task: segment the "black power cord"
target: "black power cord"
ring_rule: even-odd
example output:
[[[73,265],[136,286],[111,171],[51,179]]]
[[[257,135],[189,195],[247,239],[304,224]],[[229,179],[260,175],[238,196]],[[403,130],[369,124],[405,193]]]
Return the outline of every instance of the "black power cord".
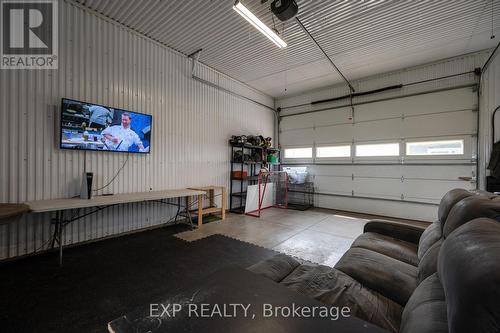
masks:
[[[101,190],[109,186],[117,177],[123,169],[128,162],[129,160],[130,155],[131,154],[127,153],[127,158],[119,169],[113,177],[108,183],[101,187],[93,190],[93,192],[96,192]]]

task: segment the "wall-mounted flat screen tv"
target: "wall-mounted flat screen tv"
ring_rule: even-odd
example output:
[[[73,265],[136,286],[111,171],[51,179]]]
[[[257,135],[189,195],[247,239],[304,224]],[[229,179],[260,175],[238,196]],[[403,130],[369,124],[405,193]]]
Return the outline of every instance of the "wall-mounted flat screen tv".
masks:
[[[119,152],[144,153],[149,153],[151,145],[152,116],[145,114],[110,107],[96,104],[63,98],[61,105],[61,129],[60,148],[65,149]]]

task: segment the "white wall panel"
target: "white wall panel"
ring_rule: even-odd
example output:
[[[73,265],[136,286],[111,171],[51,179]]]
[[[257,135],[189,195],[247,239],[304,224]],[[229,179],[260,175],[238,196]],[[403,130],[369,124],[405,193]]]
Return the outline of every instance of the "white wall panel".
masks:
[[[123,154],[58,150],[57,145],[60,99],[65,97],[107,105],[153,115],[152,150],[150,155],[131,154],[129,162],[117,178],[105,191],[115,193],[155,190],[214,184],[229,186],[229,168],[230,152],[227,142],[231,134],[254,134],[273,135],[273,114],[269,109],[206,85],[191,79],[191,64],[185,56],[134,32],[127,28],[71,3],[59,0],[59,70],[0,70],[0,133],[2,144],[0,152],[0,202],[21,202],[29,200],[71,197],[79,193],[80,178],[86,162],[88,171],[94,172],[96,185],[100,187],[109,181],[128,157]],[[165,222],[172,216],[172,208],[156,203],[138,203],[111,208],[72,224],[66,229],[65,242],[70,244],[131,231]],[[32,253],[44,248],[51,233],[50,216],[46,214],[28,215],[19,222],[0,226],[0,259]],[[205,66],[196,69],[199,76],[273,107],[273,100]]]

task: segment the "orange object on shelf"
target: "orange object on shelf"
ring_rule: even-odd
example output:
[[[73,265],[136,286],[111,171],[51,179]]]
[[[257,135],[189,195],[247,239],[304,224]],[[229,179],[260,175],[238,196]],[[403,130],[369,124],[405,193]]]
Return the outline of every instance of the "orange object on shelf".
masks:
[[[232,174],[232,178],[235,179],[243,179],[247,177],[248,176],[248,172],[246,171],[233,171]]]

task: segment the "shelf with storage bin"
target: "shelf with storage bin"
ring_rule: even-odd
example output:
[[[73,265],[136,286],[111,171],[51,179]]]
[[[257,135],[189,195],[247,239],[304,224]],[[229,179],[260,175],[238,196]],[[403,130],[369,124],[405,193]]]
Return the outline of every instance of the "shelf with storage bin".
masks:
[[[267,164],[267,162],[263,161],[255,162],[257,161],[246,161],[242,162],[238,161],[231,161],[231,163],[240,164],[238,163],[249,164]]]
[[[235,180],[252,181],[257,181],[258,179],[258,175],[254,176],[238,177],[231,177],[231,180]]]
[[[257,149],[264,149],[266,148],[261,146],[257,146],[246,144],[231,144],[232,147],[239,148]]]
[[[264,147],[238,143],[240,144],[231,144],[230,175],[229,210],[236,213],[244,213],[245,209],[246,191],[248,185],[255,185],[258,181],[258,174],[263,166],[266,165],[265,156],[265,147]],[[258,161],[248,160],[253,157],[254,157],[258,153]],[[241,160],[234,160],[237,154],[240,156]]]
[[[237,144],[231,144],[231,156],[230,163],[231,165],[229,201],[230,199],[229,211],[244,214],[247,189],[247,185],[256,185],[258,182],[258,174],[262,168],[266,168],[270,171],[278,171],[281,169],[280,156],[280,150],[276,148],[268,148],[266,147],[239,143]],[[258,161],[249,160],[256,155],[254,154],[259,154]],[[235,160],[235,152],[237,152],[241,160]],[[269,154],[274,154],[275,158],[268,158]]]

